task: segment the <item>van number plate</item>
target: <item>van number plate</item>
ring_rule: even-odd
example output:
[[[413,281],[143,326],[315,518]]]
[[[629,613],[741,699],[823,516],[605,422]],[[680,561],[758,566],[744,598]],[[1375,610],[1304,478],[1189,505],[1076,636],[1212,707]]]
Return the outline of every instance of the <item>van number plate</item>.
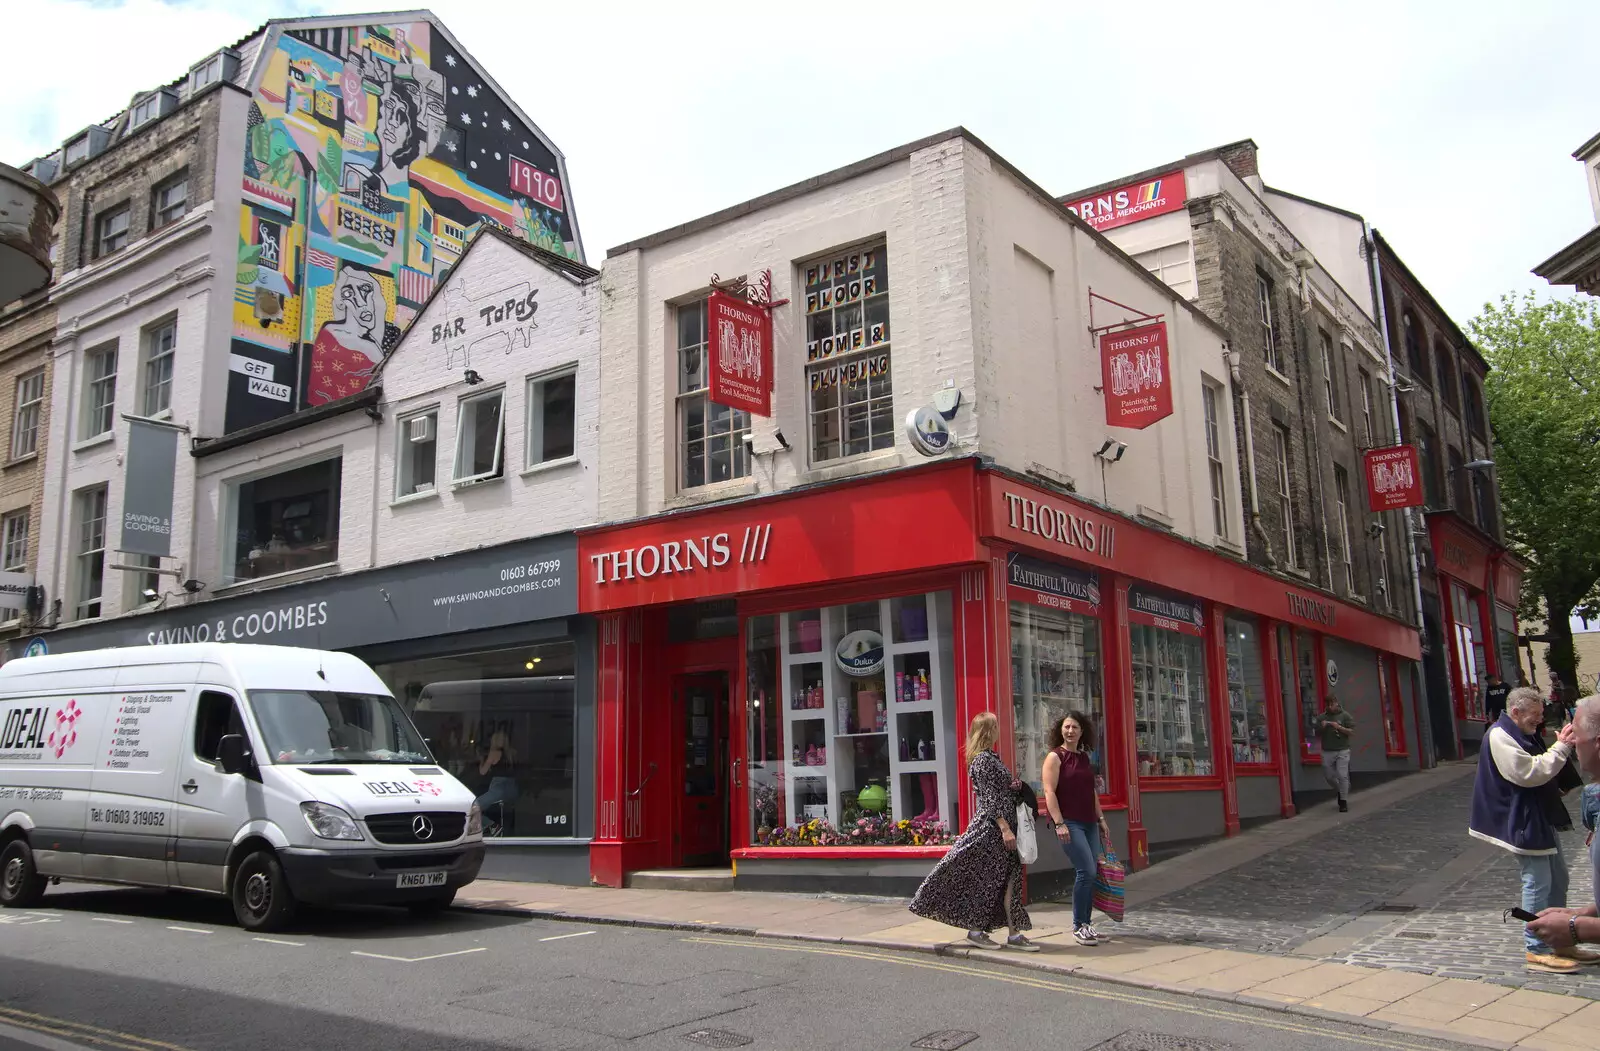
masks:
[[[397,874],[396,883],[397,888],[421,888],[443,886],[446,882],[446,873],[442,871],[432,871],[428,872],[413,872]]]

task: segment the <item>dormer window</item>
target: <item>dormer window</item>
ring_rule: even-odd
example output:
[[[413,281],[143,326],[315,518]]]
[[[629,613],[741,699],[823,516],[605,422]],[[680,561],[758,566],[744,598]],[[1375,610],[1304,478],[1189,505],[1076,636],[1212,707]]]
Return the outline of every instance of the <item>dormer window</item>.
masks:
[[[138,128],[160,116],[161,98],[160,93],[154,93],[138,101],[134,106],[132,110],[130,125],[130,130]]]
[[[190,76],[190,87],[192,92],[197,92],[211,84],[220,81],[223,75],[223,54],[219,52],[200,64],[192,68]]]
[[[75,164],[87,159],[89,155],[90,145],[88,136],[85,135],[71,142],[66,146],[65,155],[65,161],[67,165]]]

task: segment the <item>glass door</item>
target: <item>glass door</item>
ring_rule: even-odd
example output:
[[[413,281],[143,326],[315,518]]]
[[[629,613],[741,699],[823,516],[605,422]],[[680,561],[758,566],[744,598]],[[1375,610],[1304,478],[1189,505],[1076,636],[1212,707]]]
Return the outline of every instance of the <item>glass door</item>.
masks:
[[[676,681],[677,719],[681,744],[682,797],[680,805],[678,859],[683,866],[725,866],[729,857],[729,760],[727,712],[728,676],[723,671],[680,675]]]

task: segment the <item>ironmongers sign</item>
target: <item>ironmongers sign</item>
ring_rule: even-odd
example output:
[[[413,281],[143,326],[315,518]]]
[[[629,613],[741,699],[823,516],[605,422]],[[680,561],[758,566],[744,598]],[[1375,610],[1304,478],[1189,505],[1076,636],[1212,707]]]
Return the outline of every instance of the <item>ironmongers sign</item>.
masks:
[[[1379,512],[1424,505],[1425,500],[1422,474],[1416,449],[1409,445],[1367,450],[1364,457],[1369,506],[1372,511]]]
[[[769,312],[764,305],[751,303],[715,288],[709,296],[707,311],[707,333],[709,360],[709,398],[715,403],[763,417],[770,417],[773,373],[772,329]]]

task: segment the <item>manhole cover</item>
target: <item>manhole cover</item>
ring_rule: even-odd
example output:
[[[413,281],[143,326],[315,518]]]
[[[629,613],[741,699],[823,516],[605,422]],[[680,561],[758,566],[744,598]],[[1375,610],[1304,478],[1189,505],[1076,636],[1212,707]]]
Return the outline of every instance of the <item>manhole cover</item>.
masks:
[[[1225,1051],[1232,1046],[1224,1043],[1199,1040],[1192,1037],[1139,1031],[1129,1031],[1094,1047],[1089,1051]]]
[[[1395,936],[1405,938],[1420,940],[1433,940],[1437,935],[1433,932],[1407,930],[1396,932]]]
[[[717,1029],[700,1029],[682,1035],[687,1039],[706,1047],[717,1048],[731,1048],[743,1046],[752,1043],[753,1038],[729,1031]]]
[[[1385,904],[1377,907],[1371,911],[1378,913],[1409,913],[1415,911],[1417,906],[1413,905],[1395,904]]]
[[[952,1030],[932,1033],[912,1042],[910,1046],[915,1048],[930,1049],[934,1051],[953,1051],[977,1039],[979,1034],[973,1032]]]

